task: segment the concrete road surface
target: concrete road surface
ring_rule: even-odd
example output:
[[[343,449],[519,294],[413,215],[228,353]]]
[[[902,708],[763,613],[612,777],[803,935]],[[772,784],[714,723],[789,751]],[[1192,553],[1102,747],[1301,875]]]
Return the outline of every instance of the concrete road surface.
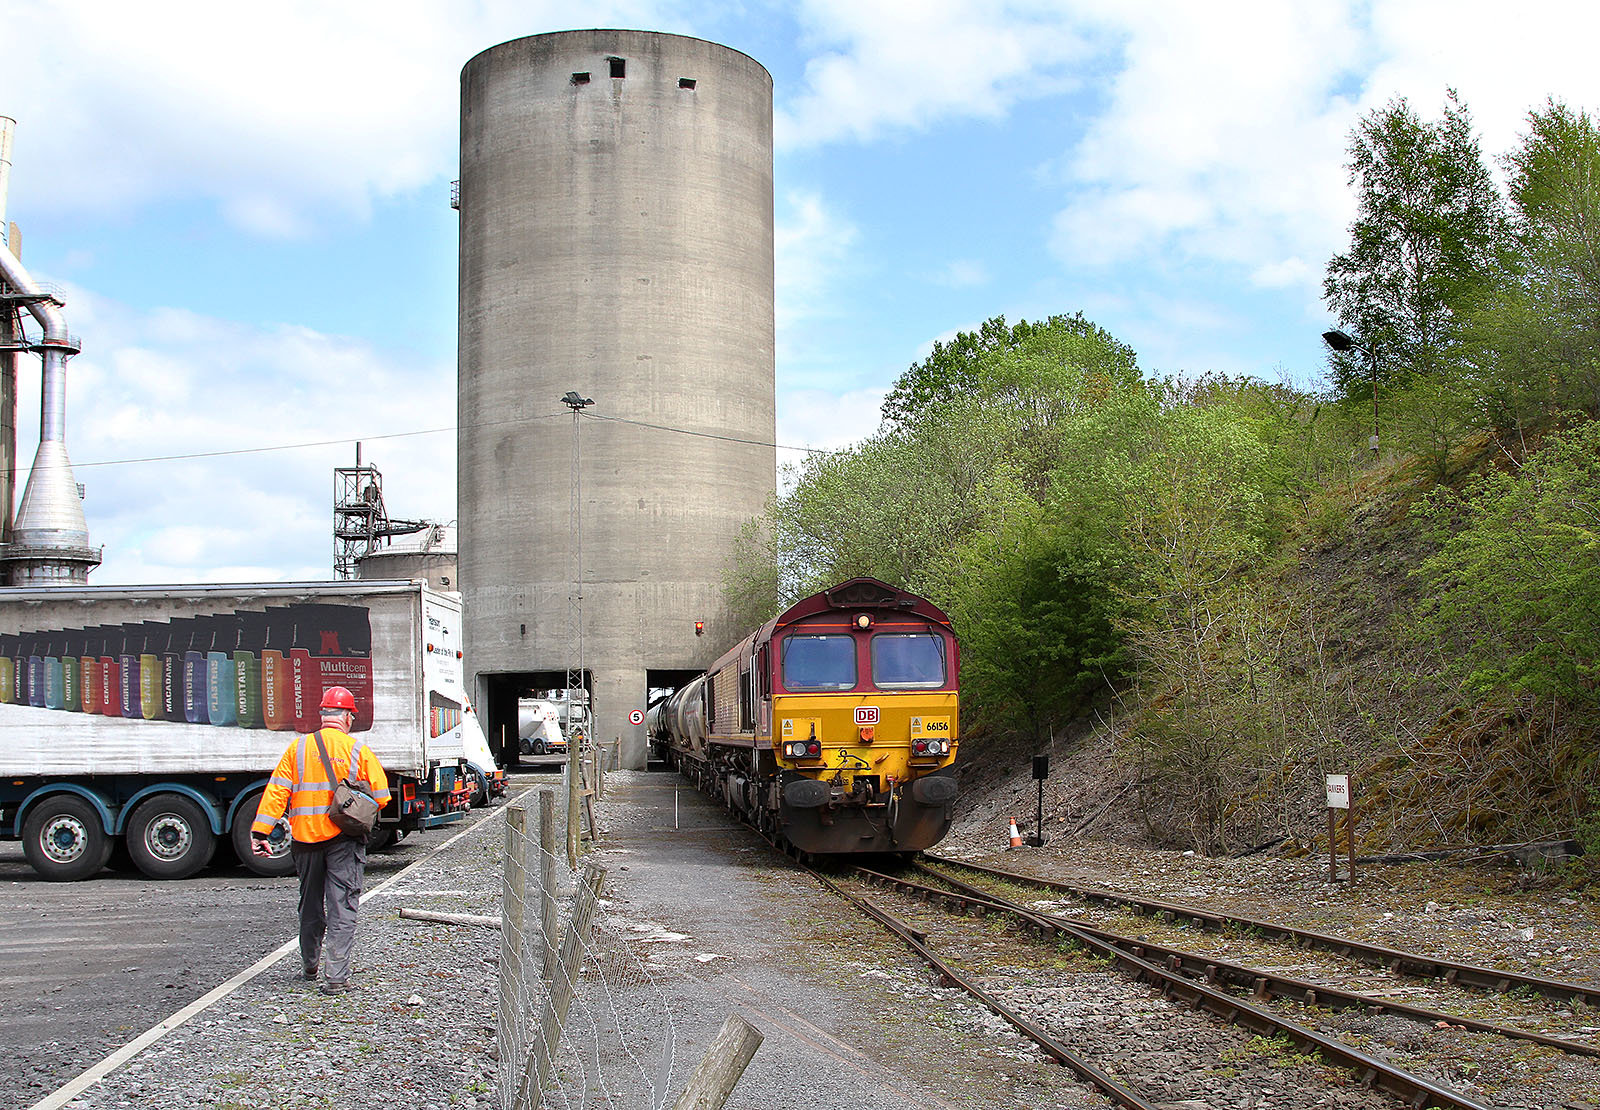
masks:
[[[26,863],[20,842],[0,842],[0,997],[6,1000],[0,1033],[0,1105],[27,1107],[111,1052],[292,938],[296,932],[297,879],[259,877],[235,862],[227,845],[219,846],[214,865],[189,880],[151,881],[135,870],[107,871],[78,884],[43,882]],[[410,836],[388,851],[369,855],[366,886],[371,889],[458,830],[459,826]],[[478,809],[468,818],[475,821],[491,811]]]

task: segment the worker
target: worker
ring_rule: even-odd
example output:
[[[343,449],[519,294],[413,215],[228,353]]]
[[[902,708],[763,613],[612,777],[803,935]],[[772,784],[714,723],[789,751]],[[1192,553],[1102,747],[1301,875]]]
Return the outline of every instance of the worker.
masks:
[[[299,939],[303,979],[315,982],[322,963],[324,995],[348,991],[367,841],[343,833],[326,814],[336,784],[346,779],[366,783],[380,807],[387,805],[390,795],[383,767],[367,745],[349,735],[358,709],[352,692],[343,686],[332,686],[323,693],[320,708],[322,727],[316,734],[302,735],[289,744],[268,782],[252,827],[252,852],[270,856],[268,837],[287,810],[292,840],[291,850],[299,880]],[[319,735],[333,767],[326,769],[316,741]]]

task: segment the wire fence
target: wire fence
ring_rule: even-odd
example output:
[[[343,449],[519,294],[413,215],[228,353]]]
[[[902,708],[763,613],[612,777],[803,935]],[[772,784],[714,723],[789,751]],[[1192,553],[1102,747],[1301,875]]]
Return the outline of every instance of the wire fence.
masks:
[[[552,1108],[664,1109],[673,1090],[682,1090],[675,1107],[720,1107],[761,1038],[742,1019],[732,1018],[697,1069],[682,1053],[670,998],[636,954],[636,945],[600,910],[604,870],[591,861],[575,870],[567,866],[565,830],[557,831],[554,790],[540,790],[536,808],[514,803],[506,811],[497,1038],[500,1110]]]

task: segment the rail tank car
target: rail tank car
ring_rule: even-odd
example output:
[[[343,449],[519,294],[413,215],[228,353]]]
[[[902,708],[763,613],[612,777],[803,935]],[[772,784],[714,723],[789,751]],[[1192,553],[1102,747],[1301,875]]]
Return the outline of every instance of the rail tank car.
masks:
[[[646,722],[652,736],[684,774],[765,831],[803,852],[814,854],[907,853],[930,848],[947,833],[957,789],[953,768],[958,744],[958,645],[947,617],[929,601],[870,578],[854,578],[802,600],[741,641],[702,674],[653,707]]]

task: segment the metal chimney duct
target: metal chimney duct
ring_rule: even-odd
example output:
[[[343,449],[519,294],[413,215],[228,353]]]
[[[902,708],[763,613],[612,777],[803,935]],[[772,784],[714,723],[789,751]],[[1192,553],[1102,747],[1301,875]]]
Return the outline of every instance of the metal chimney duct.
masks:
[[[17,401],[16,346],[23,333],[15,305],[8,299],[0,299],[0,545],[10,543],[17,467],[16,419]],[[0,115],[0,238],[6,241],[0,248],[20,257],[20,244],[8,235],[5,216],[11,166],[11,149],[15,120]],[[6,577],[0,572],[0,583],[4,583]],[[8,291],[0,286],[0,295]]]
[[[15,306],[25,307],[40,325],[43,334],[37,343],[28,343],[19,333],[12,339],[12,348],[40,352],[43,364],[40,441],[30,476],[0,561],[6,565],[6,581],[13,586],[85,583],[90,570],[102,561],[99,550],[91,548],[80,496],[65,446],[65,361],[82,347],[68,332],[59,297],[41,288],[9,248],[0,249],[0,275],[7,312]],[[10,127],[3,127],[5,153],[9,154]]]

